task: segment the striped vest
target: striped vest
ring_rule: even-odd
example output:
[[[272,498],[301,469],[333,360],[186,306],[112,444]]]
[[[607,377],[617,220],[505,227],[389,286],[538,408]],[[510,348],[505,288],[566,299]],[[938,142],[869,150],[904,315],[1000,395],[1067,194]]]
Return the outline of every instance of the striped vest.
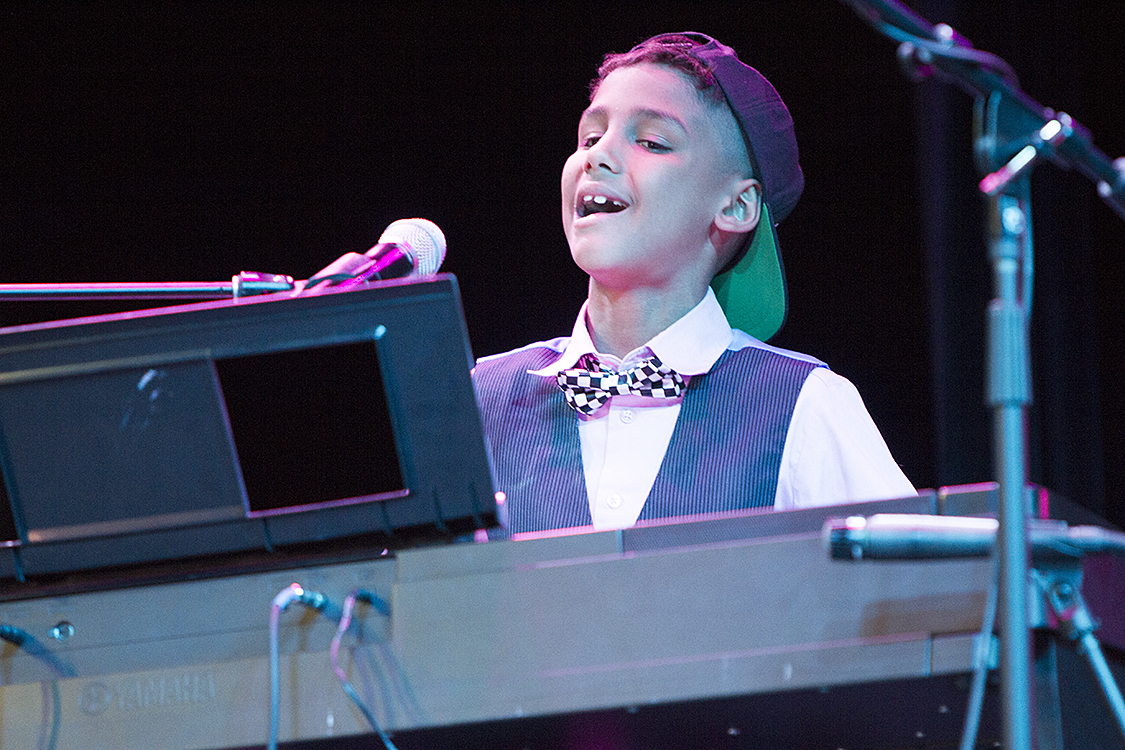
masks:
[[[764,349],[749,347],[736,351],[726,350],[708,374],[691,377],[670,443],[639,518],[644,519],[773,506],[783,450],[795,402],[808,373],[818,365]],[[498,490],[507,494],[502,512],[508,532],[519,533],[592,524],[582,465],[577,418],[552,378],[527,374],[557,360],[559,353],[544,346],[532,346],[477,363],[474,380]]]

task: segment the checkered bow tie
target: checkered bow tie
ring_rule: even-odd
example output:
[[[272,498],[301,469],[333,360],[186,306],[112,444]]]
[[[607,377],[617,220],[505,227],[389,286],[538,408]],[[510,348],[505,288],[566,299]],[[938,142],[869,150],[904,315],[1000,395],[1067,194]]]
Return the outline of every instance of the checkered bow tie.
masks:
[[[673,398],[681,395],[685,386],[682,376],[664,364],[655,356],[649,357],[633,367],[619,373],[603,370],[594,355],[583,355],[578,362],[579,367],[562,371],[557,376],[557,382],[568,404],[580,413],[588,415],[593,414],[614,395],[638,395],[659,398]]]

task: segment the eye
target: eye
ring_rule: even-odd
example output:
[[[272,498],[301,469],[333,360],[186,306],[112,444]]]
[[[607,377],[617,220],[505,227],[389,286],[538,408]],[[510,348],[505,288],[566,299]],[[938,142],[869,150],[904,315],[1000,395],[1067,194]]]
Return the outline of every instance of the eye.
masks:
[[[579,140],[579,148],[588,149],[595,145],[600,139],[600,134],[590,134],[592,135],[581,136]]]
[[[672,148],[660,142],[648,139],[638,139],[637,143],[647,150],[656,153],[663,153],[670,152]]]

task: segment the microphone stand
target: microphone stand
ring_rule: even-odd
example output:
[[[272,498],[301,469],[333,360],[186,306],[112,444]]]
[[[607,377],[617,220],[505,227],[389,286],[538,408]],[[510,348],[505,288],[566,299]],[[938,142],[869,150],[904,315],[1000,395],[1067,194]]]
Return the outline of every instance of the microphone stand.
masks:
[[[55,300],[67,299],[72,300],[181,299],[211,299],[238,298],[254,295],[293,290],[295,285],[293,278],[282,275],[243,271],[228,282],[121,282],[0,284],[0,301]]]
[[[993,411],[993,454],[999,489],[998,556],[1004,746],[1010,750],[1032,750],[1030,707],[1032,703],[1028,598],[1029,573],[1024,488],[1027,482],[1026,413],[1031,398],[1028,325],[1033,267],[1029,173],[1036,160],[1045,154],[1065,167],[1073,167],[1097,183],[1099,196],[1125,220],[1125,158],[1112,162],[1092,144],[1088,131],[1064,114],[1045,108],[1020,91],[1012,68],[997,56],[979,51],[947,25],[934,26],[895,0],[842,0],[881,33],[899,42],[898,57],[914,78],[936,75],[954,83],[976,98],[975,149],[978,165],[987,175],[980,187],[989,197],[989,239],[996,297],[989,305],[987,400]]]

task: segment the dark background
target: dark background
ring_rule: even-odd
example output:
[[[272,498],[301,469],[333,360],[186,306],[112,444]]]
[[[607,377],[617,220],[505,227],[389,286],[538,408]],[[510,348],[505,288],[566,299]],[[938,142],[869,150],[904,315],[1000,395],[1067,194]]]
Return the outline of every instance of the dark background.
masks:
[[[834,0],[741,1],[737,2],[445,4],[291,3],[6,3],[0,11],[0,282],[224,280],[244,269],[308,277],[345,251],[365,251],[393,219],[423,215],[443,227],[450,249],[444,268],[459,278],[475,355],[489,354],[568,332],[585,293],[585,278],[570,261],[559,218],[558,177],[599,58],[658,32],[692,29],[716,35],[769,77],[793,111],[807,182],[804,198],[780,229],[790,293],[790,317],[773,344],[814,354],[856,383],[896,457],[919,488],[992,479],[990,416],[983,403],[983,329],[991,279],[971,151],[971,97],[940,82],[911,83],[898,69],[894,46]],[[1125,277],[1120,259],[1125,228],[1082,177],[1047,164],[1036,169],[1033,182],[1037,282],[1032,334],[1035,399],[1029,429],[1031,478],[1125,524],[1125,431],[1121,371],[1125,361]],[[948,21],[976,45],[1010,61],[1030,97],[1076,117],[1111,158],[1125,152],[1125,5],[1116,0],[1088,3],[920,0],[910,6],[933,22]],[[2,302],[0,326],[124,309],[121,304]]]

